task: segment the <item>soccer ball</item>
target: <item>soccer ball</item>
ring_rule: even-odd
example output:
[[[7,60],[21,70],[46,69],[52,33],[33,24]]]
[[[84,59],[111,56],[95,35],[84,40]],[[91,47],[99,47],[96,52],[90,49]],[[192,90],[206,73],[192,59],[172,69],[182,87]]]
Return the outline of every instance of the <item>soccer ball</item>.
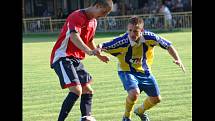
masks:
[[[94,117],[90,116],[84,116],[82,117],[81,117],[80,121],[96,121],[96,119]]]

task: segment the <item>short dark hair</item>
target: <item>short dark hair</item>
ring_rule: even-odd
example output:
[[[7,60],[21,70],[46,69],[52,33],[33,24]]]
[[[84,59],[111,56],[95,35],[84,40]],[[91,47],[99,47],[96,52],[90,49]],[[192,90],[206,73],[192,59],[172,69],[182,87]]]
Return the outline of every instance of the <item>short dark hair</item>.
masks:
[[[129,23],[135,25],[136,26],[140,26],[141,24],[143,28],[144,24],[144,20],[141,18],[137,16],[134,16],[129,19]]]
[[[96,6],[94,5],[98,4],[105,7],[110,7],[112,6],[108,3],[113,1],[111,0],[95,0],[95,2],[91,5]]]

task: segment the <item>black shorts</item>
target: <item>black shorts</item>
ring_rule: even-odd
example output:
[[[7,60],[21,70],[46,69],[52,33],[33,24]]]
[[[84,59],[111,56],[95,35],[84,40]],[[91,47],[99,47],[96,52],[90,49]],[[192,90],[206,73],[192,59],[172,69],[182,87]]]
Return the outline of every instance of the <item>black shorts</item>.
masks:
[[[92,78],[90,74],[84,69],[84,66],[79,59],[72,57],[70,58],[61,58],[53,64],[51,66],[55,71],[59,78],[61,87],[62,89],[73,86],[80,84],[83,86],[91,82]]]

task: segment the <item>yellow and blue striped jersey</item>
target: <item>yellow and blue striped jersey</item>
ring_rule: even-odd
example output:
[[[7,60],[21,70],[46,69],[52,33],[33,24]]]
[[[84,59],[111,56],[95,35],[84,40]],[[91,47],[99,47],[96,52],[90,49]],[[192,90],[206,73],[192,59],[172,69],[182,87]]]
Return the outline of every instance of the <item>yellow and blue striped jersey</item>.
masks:
[[[123,34],[123,35],[116,38],[109,42],[102,43],[101,46],[104,50],[105,48],[105,52],[110,54],[118,58],[118,71],[123,71],[140,72],[144,73],[145,72],[150,72],[152,63],[153,62],[154,52],[154,48],[155,46],[159,46],[164,49],[167,49],[171,44],[171,42],[159,36],[152,32],[146,30],[141,34],[140,41],[137,43],[133,41],[129,38],[128,33]]]

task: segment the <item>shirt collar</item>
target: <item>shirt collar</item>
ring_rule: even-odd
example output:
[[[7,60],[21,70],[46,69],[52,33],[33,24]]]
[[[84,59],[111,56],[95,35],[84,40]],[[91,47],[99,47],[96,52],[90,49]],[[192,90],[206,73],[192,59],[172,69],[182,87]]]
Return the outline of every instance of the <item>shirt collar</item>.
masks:
[[[145,40],[143,36],[142,37],[142,33],[140,39],[138,42],[138,43],[134,41],[133,42],[129,35],[128,34],[129,41],[132,47],[133,46],[137,45],[138,46],[145,42]]]

